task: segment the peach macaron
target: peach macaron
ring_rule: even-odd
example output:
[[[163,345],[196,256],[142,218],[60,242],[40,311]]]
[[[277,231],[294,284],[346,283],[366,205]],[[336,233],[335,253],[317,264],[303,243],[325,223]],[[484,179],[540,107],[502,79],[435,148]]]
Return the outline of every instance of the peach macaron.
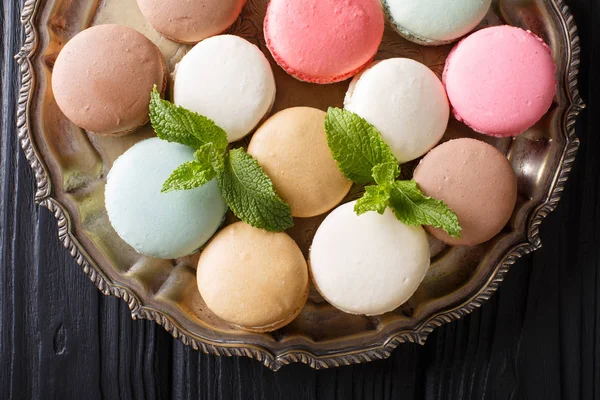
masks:
[[[291,322],[301,311],[308,297],[309,283],[309,276],[307,263],[301,251],[294,241],[285,233],[274,233],[261,230],[242,222],[237,222],[225,228],[214,237],[201,254],[197,271],[197,280],[199,291],[208,308],[222,319],[243,330],[255,332],[268,332],[278,329]]]
[[[378,0],[348,0],[344,1],[334,0],[270,0],[265,19],[264,32],[267,45],[276,62],[289,74],[304,82],[326,84],[345,80],[355,75],[368,65],[377,52],[383,36],[385,21],[383,10]]]
[[[352,182],[346,179],[340,171],[329,149],[324,126],[326,113],[317,109],[306,107],[295,107],[281,111],[270,118],[256,130],[247,150],[258,162],[270,177],[277,192],[291,207],[294,217],[311,217],[325,213],[340,203],[350,190]]]

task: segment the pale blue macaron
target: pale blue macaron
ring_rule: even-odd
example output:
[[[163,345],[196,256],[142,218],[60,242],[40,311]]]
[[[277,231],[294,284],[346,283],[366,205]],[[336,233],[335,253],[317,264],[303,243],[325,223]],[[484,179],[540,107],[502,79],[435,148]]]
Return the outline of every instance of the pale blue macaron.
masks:
[[[139,253],[156,258],[171,259],[185,256],[194,252],[204,245],[218,229],[222,222],[227,208],[215,179],[203,186],[191,190],[160,193],[163,183],[179,165],[194,159],[194,149],[180,144],[170,143],[157,138],[151,138],[136,144],[116,160],[108,176],[105,192],[105,204],[111,224],[120,237]]]
[[[387,17],[393,28],[401,35],[407,39],[422,45],[439,45],[453,42],[473,30],[485,17],[490,7],[491,0],[381,0]]]

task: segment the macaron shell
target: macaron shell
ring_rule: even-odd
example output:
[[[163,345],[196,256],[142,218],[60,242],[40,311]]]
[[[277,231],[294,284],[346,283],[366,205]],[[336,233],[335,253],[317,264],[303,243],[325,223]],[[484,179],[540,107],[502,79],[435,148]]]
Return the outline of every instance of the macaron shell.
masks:
[[[426,1],[420,0],[382,0],[386,15],[392,26],[399,34],[411,41],[424,45],[439,45],[451,42],[467,34],[479,24],[488,12],[492,0],[430,0]]]
[[[434,73],[426,66],[413,60],[405,58],[392,58],[375,63],[353,80],[346,95],[344,103],[346,109],[359,115],[378,129],[400,163],[404,163],[422,156],[440,141],[446,130],[450,114],[448,101],[442,83]]]
[[[294,241],[286,233],[273,233],[254,228],[242,222],[237,222],[223,229],[209,244],[203,251],[198,264],[197,277],[199,291],[209,309],[221,318],[245,330],[262,332],[275,329],[292,320],[299,313],[307,298],[309,278],[307,265],[302,253]]]
[[[272,116],[255,132],[248,148],[248,153],[255,157],[272,181],[277,192],[292,208],[292,214],[296,217],[311,217],[325,213],[340,203],[350,190],[352,183],[343,176],[331,154],[327,141],[324,125],[326,113],[317,109],[305,107],[297,107],[284,110]]]
[[[229,143],[239,140],[251,132],[271,109],[275,99],[276,89],[274,76],[268,61],[258,47],[239,37],[231,35],[221,35],[204,40],[192,48],[176,67],[174,85],[174,103],[211,119],[227,132]]]
[[[310,263],[311,275],[318,290],[329,303],[346,313],[366,315],[380,315],[395,309],[407,301],[414,293],[424,278],[430,264],[430,254],[428,240],[422,227],[410,227],[400,222],[389,209],[382,215],[372,211],[358,217],[354,211],[355,201],[336,208],[324,221],[316,232],[310,252]]]
[[[194,252],[206,243],[220,226],[227,209],[216,180],[196,189],[161,193],[161,189],[164,182],[179,165],[194,159],[194,150],[187,146],[167,142],[154,137],[136,144],[116,160],[108,176],[105,191],[105,201],[109,220],[120,237],[138,252],[155,258],[168,259],[183,257]]]
[[[555,64],[548,46],[534,34],[513,26],[497,26],[481,30],[465,38],[455,47],[448,57],[444,72],[444,83],[456,118],[464,122],[477,132],[502,137],[519,135],[539,121],[551,106],[556,92]]]
[[[384,28],[384,15],[378,0],[347,0],[343,2],[336,0],[270,0],[265,19],[264,32],[267,45],[278,64],[291,75],[303,81],[324,84],[337,82],[347,79],[362,70],[374,57],[382,40]]]
[[[171,40],[188,44],[196,43],[209,37],[220,34],[233,24],[239,15],[245,3],[245,0],[171,0],[167,1],[161,0],[137,0],[140,9],[150,24],[165,37]]]
[[[54,96],[59,107],[68,119],[80,127],[94,133],[106,135],[116,135],[128,133],[143,125],[148,121],[150,92],[155,84],[160,92],[164,92],[166,86],[167,68],[161,53],[153,43],[140,33],[128,27],[108,24],[91,27],[74,36],[64,47],[57,58],[52,73],[52,85]]]
[[[491,239],[501,231],[510,219],[517,200],[517,180],[511,165],[504,155],[491,145],[474,139],[463,138],[447,142],[433,149],[421,162],[414,172],[414,179],[420,188],[426,195],[443,201],[457,214],[462,230],[461,239],[451,237],[444,231],[430,227],[426,228],[429,233],[448,244],[470,246],[483,243]]]

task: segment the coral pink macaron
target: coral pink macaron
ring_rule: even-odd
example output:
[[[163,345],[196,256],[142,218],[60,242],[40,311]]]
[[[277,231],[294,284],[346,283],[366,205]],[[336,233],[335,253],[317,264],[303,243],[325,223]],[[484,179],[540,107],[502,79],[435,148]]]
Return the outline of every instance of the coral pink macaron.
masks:
[[[555,66],[550,49],[539,37],[532,33],[513,26],[495,26],[478,31],[461,41],[451,52],[446,63],[443,80],[456,118],[462,121],[476,131],[492,136],[503,137],[519,135],[539,121],[551,106],[556,92]]]
[[[304,82],[326,84],[342,81],[355,75],[370,63],[377,51],[382,39],[384,30],[384,13],[378,0],[271,0],[266,15],[264,27],[266,43],[275,60],[287,73]]]

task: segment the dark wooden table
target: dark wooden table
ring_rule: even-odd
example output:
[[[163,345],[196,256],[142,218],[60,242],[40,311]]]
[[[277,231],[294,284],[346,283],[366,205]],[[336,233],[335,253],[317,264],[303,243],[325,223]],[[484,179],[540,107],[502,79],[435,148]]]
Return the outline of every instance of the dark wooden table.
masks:
[[[588,108],[579,119],[578,133],[583,145],[558,210],[542,226],[544,249],[517,262],[492,300],[466,318],[438,329],[423,347],[412,344],[401,345],[387,361],[316,372],[303,365],[292,365],[275,374],[253,360],[242,358],[220,358],[201,354],[172,339],[162,328],[149,321],[132,321],[125,302],[101,295],[58,242],[55,218],[33,203],[34,179],[18,143],[15,125],[15,107],[19,72],[13,58],[21,45],[20,0],[3,0],[0,10],[1,119],[0,124],[0,399],[169,399],[524,399],[600,399],[600,110],[596,102],[600,100],[600,73],[600,0],[568,0],[577,21],[583,49],[580,88]]]

